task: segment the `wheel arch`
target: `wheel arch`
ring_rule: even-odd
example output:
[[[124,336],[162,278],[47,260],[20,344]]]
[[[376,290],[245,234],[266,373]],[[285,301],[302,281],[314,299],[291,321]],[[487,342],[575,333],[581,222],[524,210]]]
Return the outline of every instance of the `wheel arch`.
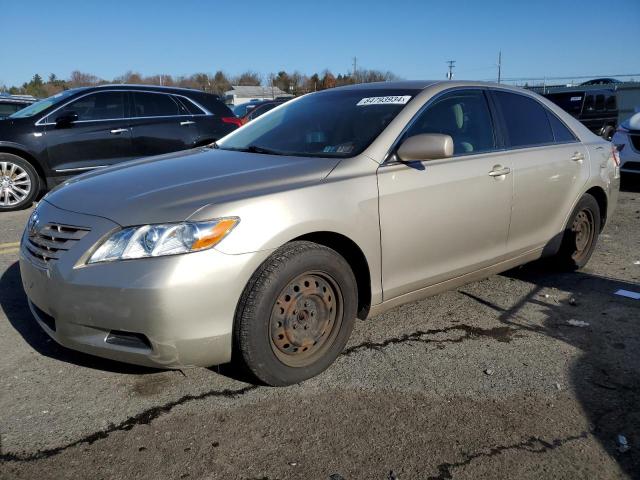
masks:
[[[589,194],[595,198],[598,204],[600,211],[600,231],[603,230],[607,220],[608,198],[603,188],[598,186],[594,186],[585,192],[585,194]]]
[[[334,250],[342,256],[350,266],[356,279],[358,295],[358,318],[366,319],[370,309],[372,300],[370,268],[364,253],[357,243],[348,237],[342,234],[330,231],[318,231],[298,236],[290,241],[296,241],[303,240],[313,242],[325,246]]]
[[[7,145],[0,144],[0,153],[6,153],[15,155],[23,159],[33,166],[36,171],[40,177],[42,184],[41,186],[43,189],[46,184],[46,177],[45,172],[41,164],[37,161],[35,157],[25,150],[11,146]]]

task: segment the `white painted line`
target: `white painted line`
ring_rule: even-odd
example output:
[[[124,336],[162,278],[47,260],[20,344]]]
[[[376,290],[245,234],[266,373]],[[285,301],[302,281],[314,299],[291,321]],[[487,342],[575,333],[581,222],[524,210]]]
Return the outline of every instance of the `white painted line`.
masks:
[[[613,293],[614,294],[625,297],[633,299],[640,300],[640,292],[628,291],[629,290],[620,289]]]

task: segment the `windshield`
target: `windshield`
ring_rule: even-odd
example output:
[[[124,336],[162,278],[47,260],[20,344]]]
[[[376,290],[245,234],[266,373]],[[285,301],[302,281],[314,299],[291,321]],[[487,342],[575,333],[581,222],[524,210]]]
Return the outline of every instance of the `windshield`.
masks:
[[[64,100],[73,94],[77,93],[77,89],[72,89],[61,92],[46,99],[37,102],[12,114],[9,118],[22,118],[31,117]]]
[[[309,95],[283,105],[261,116],[244,127],[230,134],[218,143],[218,147],[224,149],[297,156],[332,157],[352,157],[364,151],[401,110],[417,91],[407,89],[382,89],[333,90]]]

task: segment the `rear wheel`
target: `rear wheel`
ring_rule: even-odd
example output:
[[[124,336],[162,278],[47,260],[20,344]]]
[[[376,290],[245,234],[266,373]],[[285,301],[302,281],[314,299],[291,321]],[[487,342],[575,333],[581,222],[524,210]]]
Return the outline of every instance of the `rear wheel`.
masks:
[[[585,194],[580,200],[572,213],[568,224],[563,236],[561,247],[556,257],[559,264],[562,268],[574,270],[584,267],[589,260],[595,248],[600,230],[601,218],[600,208],[594,197],[589,194]]]
[[[357,312],[357,289],[354,275],[345,259],[332,249],[311,242],[297,241],[286,245],[277,251],[259,268],[246,287],[238,306],[234,327],[235,353],[253,375],[266,384],[276,386],[288,385],[301,382],[320,373],[333,363],[344,347],[352,330]]]
[[[32,165],[21,157],[7,153],[0,153],[0,211],[7,211],[18,210],[30,207],[38,195],[40,188],[40,178]]]

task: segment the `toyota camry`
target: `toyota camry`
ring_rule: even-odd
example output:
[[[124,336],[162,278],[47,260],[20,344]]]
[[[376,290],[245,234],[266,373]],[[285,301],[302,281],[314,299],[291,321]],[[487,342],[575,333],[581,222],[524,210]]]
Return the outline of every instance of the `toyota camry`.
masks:
[[[548,100],[522,89],[477,82],[413,82],[355,85],[313,93],[285,103],[211,145],[177,153],[131,161],[70,179],[44,197],[32,214],[22,238],[20,256],[22,280],[35,319],[51,338],[70,348],[119,361],[164,368],[240,362],[261,382],[275,386],[297,383],[324,371],[343,350],[356,319],[374,317],[388,309],[548,256],[556,267],[579,269],[587,263],[616,203],[619,181],[619,161],[616,150]]]

